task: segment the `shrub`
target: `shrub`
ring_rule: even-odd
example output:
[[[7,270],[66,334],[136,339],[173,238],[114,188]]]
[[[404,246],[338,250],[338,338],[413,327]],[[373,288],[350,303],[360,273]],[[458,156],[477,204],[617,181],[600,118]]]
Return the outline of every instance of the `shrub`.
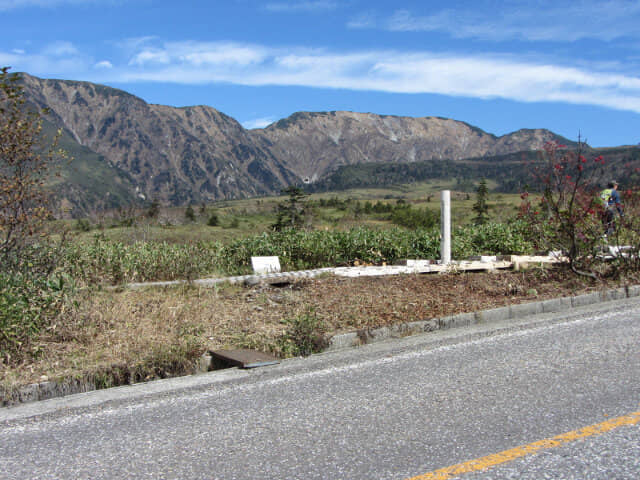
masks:
[[[533,253],[534,244],[529,238],[529,226],[527,222],[520,220],[509,224],[493,223],[487,223],[480,225],[457,227],[452,236],[452,255],[456,258],[466,258],[473,255],[504,255]]]
[[[212,213],[209,217],[207,223],[208,226],[214,227],[219,225],[219,218],[217,214],[216,213]]]
[[[0,271],[0,359],[7,363],[18,363],[27,356],[36,356],[39,352],[36,340],[38,335],[51,328],[55,328],[56,322],[65,311],[73,307],[74,283],[68,275],[58,272],[51,272],[52,267],[48,265],[50,252],[44,246],[42,254],[31,257],[13,258],[11,264]]]
[[[417,209],[405,204],[399,204],[393,211],[390,218],[394,224],[410,228],[420,228],[427,229],[432,228],[437,225],[439,220],[438,215],[429,209]]]
[[[185,211],[185,217],[190,221],[195,221],[195,212],[192,206],[193,205],[188,205],[188,206]]]
[[[588,159],[585,144],[579,139],[575,150],[567,150],[565,146],[552,142],[547,143],[542,154],[542,166],[535,170],[544,192],[538,204],[533,206],[526,192],[522,196],[521,217],[527,221],[533,233],[532,237],[541,249],[561,251],[568,257],[571,270],[577,273],[596,278],[603,267],[603,258],[601,254],[603,229],[603,208],[599,200],[598,187],[605,161],[602,155]]]
[[[285,320],[287,327],[286,331],[280,336],[277,342],[277,346],[283,356],[306,356],[323,351],[328,345],[328,340],[325,335],[326,328],[322,321],[311,311],[293,318]]]
[[[80,218],[76,221],[76,229],[79,231],[83,232],[87,232],[91,231],[92,227],[92,226],[88,219],[84,219]]]

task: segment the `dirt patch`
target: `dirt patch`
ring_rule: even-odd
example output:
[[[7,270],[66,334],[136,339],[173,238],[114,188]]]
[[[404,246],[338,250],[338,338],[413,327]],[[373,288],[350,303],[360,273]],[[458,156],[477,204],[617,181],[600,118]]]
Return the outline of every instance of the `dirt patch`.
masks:
[[[13,367],[1,366],[0,381],[5,387],[63,378],[94,378],[97,374],[108,377],[110,369],[116,368],[117,376],[131,382],[189,373],[197,358],[208,348],[250,348],[278,353],[278,339],[287,328],[287,321],[298,316],[312,314],[318,318],[329,335],[365,328],[373,328],[520,303],[574,295],[620,285],[596,283],[577,277],[560,268],[515,272],[440,274],[350,278],[331,276],[303,280],[280,286],[261,284],[250,287],[238,285],[220,285],[214,288],[190,287],[152,288],[140,291],[100,291],[88,293],[81,301],[77,312],[40,339],[41,355],[28,363]]]

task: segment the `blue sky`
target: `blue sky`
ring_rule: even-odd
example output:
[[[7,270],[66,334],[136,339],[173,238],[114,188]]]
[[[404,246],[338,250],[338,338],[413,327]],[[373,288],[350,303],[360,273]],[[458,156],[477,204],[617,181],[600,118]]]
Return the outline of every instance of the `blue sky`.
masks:
[[[447,117],[462,120],[498,136],[522,128],[548,128],[575,141],[579,132],[593,147],[640,143],[640,1],[614,0],[493,1],[481,0],[455,2],[352,0],[180,0],[0,0],[0,20],[3,27],[0,64],[41,77],[93,81],[123,89],[153,103],[180,106],[203,104],[211,106],[239,120],[247,128],[261,127],[297,111],[348,110],[393,115]]]

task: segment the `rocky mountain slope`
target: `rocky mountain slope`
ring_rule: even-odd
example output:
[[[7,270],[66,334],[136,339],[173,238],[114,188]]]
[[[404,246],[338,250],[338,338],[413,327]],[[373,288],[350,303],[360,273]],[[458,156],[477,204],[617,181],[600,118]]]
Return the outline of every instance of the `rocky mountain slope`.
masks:
[[[369,113],[341,112],[313,113],[299,112],[264,129],[252,131],[255,136],[267,139],[272,145],[271,152],[300,177],[310,182],[317,182],[339,166],[373,162],[403,163],[439,159],[457,160],[486,155],[497,155],[521,151],[538,150],[549,140],[568,141],[547,130],[521,130],[501,137],[497,137],[460,121],[435,117],[416,118],[378,115]]]
[[[272,155],[265,140],[254,137],[235,120],[210,107],[202,106],[179,108],[147,104],[141,99],[120,90],[84,82],[39,79],[24,74],[25,91],[30,102],[40,107],[49,109],[48,120],[65,131],[77,144],[103,157],[112,168],[128,173],[137,197],[141,199],[156,199],[163,203],[175,205],[210,200],[272,193],[297,180],[296,175],[285,168],[279,160]],[[74,148],[76,166],[81,167],[86,157],[78,148]]]
[[[32,104],[50,109],[46,120],[54,127],[62,128],[66,136],[65,145],[75,159],[70,168],[74,171],[64,177],[70,188],[59,188],[62,198],[69,191],[75,192],[74,197],[62,199],[83,211],[107,207],[119,202],[156,200],[168,206],[277,193],[287,185],[319,181],[340,166],[372,162],[412,162],[435,159],[458,159],[516,152],[541,148],[545,141],[561,138],[547,130],[521,130],[499,138],[463,122],[435,117],[413,118],[349,112],[297,113],[264,129],[246,130],[234,119],[210,107],[200,106],[179,108],[148,104],[139,98],[120,90],[92,83],[63,80],[47,80],[22,74],[27,99]],[[118,201],[104,201],[116,179],[118,184]],[[97,191],[93,184],[102,185]]]

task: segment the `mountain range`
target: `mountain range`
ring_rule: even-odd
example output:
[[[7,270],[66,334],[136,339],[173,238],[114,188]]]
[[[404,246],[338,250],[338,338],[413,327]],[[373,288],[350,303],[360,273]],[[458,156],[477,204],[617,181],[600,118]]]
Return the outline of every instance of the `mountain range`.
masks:
[[[23,73],[21,77],[27,102],[37,108],[46,110],[44,131],[63,130],[61,144],[73,158],[55,184],[58,207],[78,216],[88,212],[155,200],[164,205],[182,205],[227,199],[276,194],[289,185],[317,184],[343,166],[373,163],[401,164],[426,161],[476,159],[541,149],[547,140],[570,144],[568,140],[545,129],[522,129],[503,136],[496,136],[463,122],[439,117],[404,117],[342,111],[322,112],[297,112],[262,129],[246,130],[238,121],[209,106],[174,107],[151,104],[124,91],[94,83],[65,80],[43,79]]]

